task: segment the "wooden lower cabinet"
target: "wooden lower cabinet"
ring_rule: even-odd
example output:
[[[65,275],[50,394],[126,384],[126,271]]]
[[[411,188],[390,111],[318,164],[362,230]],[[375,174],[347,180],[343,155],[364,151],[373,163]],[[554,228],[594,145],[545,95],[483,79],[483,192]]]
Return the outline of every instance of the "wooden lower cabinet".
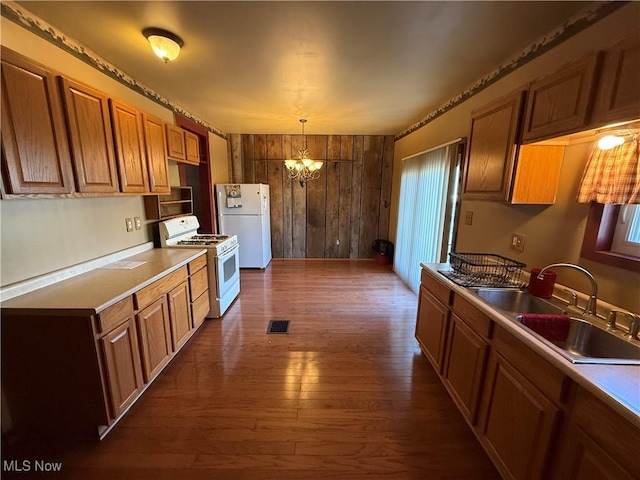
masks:
[[[444,305],[438,300],[423,286],[420,288],[420,294],[415,336],[420,345],[422,350],[439,374],[443,371],[444,349],[446,341],[450,312],[448,307]]]
[[[553,439],[560,417],[560,410],[502,356],[493,351],[490,357],[487,371],[482,405],[477,432],[486,450],[492,458],[503,477],[509,479],[534,479],[545,478],[544,474]]]
[[[140,312],[137,316],[137,321],[141,352],[143,361],[144,378],[147,383],[151,381],[162,369],[169,361],[172,353],[171,332],[167,297],[163,297],[158,300]]]
[[[477,414],[489,347],[487,341],[475,332],[457,315],[453,314],[451,318],[446,351],[446,360],[443,375],[443,382],[461,411],[472,425],[476,423]]]
[[[141,392],[143,384],[140,356],[138,345],[138,339],[134,320],[131,316],[122,324],[104,336],[100,341],[104,354],[104,363],[112,417],[116,418],[126,410],[135,400]]]
[[[556,366],[528,346],[510,330],[484,313],[465,295],[436,278],[433,272],[423,270],[417,318],[416,337],[424,354],[438,373],[444,385],[487,453],[504,479],[525,480],[541,479],[564,480],[640,479],[640,457],[637,452],[640,441],[640,424],[623,416],[569,378]],[[440,300],[449,301],[451,310]]]
[[[574,479],[599,480],[628,480],[640,478],[640,458],[637,453],[640,442],[640,424],[627,421],[584,389],[578,388],[568,421],[563,433],[552,478],[556,480]]]
[[[192,319],[194,328],[201,326],[210,310],[208,271],[208,265],[206,256],[202,256],[188,265],[189,275],[189,287],[191,302]]]
[[[171,323],[173,349],[177,350],[186,342],[192,329],[191,307],[190,300],[188,282],[183,282],[168,293],[169,308]]]
[[[196,284],[202,293],[197,303],[190,303],[187,265],[178,268],[94,314],[87,314],[85,310],[70,309],[62,313],[55,310],[15,311],[3,309],[0,325],[0,353],[2,364],[2,389],[10,409],[13,426],[20,437],[90,438],[104,437],[195,332],[192,322],[192,307],[200,326],[209,308],[208,288],[203,291],[201,283],[207,278],[200,275]],[[206,272],[207,264],[204,255],[190,262]]]

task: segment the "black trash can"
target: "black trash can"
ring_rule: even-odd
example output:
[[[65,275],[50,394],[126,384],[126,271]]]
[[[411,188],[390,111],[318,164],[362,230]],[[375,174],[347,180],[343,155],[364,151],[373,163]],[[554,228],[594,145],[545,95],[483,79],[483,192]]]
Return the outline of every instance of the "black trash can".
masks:
[[[375,252],[375,259],[378,264],[384,265],[391,264],[393,259],[394,246],[392,242],[382,239],[376,239],[373,243],[372,247]]]

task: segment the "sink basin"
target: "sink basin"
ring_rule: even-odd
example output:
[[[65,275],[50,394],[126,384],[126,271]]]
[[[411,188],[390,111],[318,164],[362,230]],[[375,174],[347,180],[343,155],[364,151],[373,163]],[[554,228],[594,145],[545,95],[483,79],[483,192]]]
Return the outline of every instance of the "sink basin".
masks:
[[[535,332],[535,334],[545,339],[545,341],[555,346],[555,350],[574,363],[599,363],[622,364],[640,364],[640,344],[633,343],[618,335],[578,318],[571,318],[567,337],[565,341],[556,341],[545,337],[544,333]]]
[[[583,319],[571,318],[566,338],[561,341],[557,338],[557,331],[550,330],[546,339],[544,330],[534,331],[521,323],[518,314],[523,313],[546,314],[567,314],[566,307],[558,301],[553,299],[544,299],[531,295],[526,290],[514,289],[484,288],[469,289],[488,304],[516,318],[520,326],[539,338],[558,353],[574,363],[625,364],[640,365],[640,343],[631,341],[625,338],[622,331],[613,332],[597,326]]]
[[[510,313],[567,314],[566,310],[560,306],[530,294],[526,291],[517,289],[481,288],[472,290],[486,302],[497,308]]]

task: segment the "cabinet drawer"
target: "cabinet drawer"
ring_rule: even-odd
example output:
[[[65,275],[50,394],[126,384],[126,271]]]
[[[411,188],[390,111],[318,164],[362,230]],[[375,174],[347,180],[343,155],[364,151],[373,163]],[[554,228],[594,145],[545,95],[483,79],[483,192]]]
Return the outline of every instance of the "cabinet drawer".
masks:
[[[207,289],[203,294],[194,301],[192,303],[192,317],[194,325],[197,328],[203,321],[206,315],[209,313],[210,309],[209,293]]]
[[[453,304],[453,311],[470,327],[478,334],[487,339],[491,337],[493,323],[490,318],[481,312],[463,298],[457,295],[454,295]]]
[[[198,258],[190,262],[189,261],[188,268],[189,274],[192,275],[203,267],[207,265],[207,258],[206,253]]]
[[[450,306],[451,304],[452,291],[447,286],[443,284],[437,279],[429,272],[423,269],[421,276],[421,282],[424,287],[434,296],[439,300],[446,306]]]
[[[190,288],[191,298],[194,299],[200,296],[204,291],[208,289],[208,273],[206,268],[202,268],[190,276]]]
[[[494,334],[493,347],[519,371],[553,402],[557,404],[564,402],[566,398],[571,381],[562,372],[530,349],[524,344],[505,330],[501,328],[496,328]]]
[[[187,279],[187,267],[185,266],[160,279],[148,286],[135,293],[134,295],[136,306],[138,310],[150,304],[158,298],[167,293],[176,286],[183,282]]]
[[[110,331],[122,323],[128,318],[133,317],[133,303],[131,297],[127,297],[119,302],[107,308],[100,313],[97,318],[97,325],[99,333],[105,333]]]

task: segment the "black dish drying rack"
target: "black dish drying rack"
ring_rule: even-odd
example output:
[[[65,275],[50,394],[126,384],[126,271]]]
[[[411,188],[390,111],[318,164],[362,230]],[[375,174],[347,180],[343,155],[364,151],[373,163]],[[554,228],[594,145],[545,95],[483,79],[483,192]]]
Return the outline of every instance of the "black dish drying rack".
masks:
[[[452,270],[438,271],[458,285],[468,287],[520,288],[526,285],[520,281],[521,271],[527,265],[500,255],[485,253],[462,253],[450,252],[449,257]]]

